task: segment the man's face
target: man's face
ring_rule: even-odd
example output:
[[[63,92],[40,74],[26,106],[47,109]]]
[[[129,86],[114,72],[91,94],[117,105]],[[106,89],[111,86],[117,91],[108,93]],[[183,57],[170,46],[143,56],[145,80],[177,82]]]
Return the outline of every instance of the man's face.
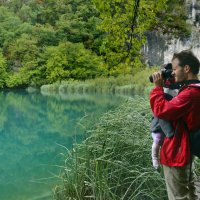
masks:
[[[187,75],[185,71],[185,67],[181,67],[179,64],[179,61],[176,57],[172,62],[172,67],[173,71],[172,74],[174,77],[176,82],[181,82],[187,80]]]

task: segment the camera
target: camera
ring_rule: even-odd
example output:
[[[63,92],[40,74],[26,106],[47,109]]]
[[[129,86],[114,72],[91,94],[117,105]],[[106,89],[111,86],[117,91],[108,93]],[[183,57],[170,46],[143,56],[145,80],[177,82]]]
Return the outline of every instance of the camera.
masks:
[[[172,64],[170,63],[166,64],[163,66],[163,69],[161,69],[161,75],[164,80],[168,80],[173,78],[172,73],[173,72],[172,68]],[[153,82],[153,78],[152,75],[150,76],[149,77],[150,82],[154,83]]]

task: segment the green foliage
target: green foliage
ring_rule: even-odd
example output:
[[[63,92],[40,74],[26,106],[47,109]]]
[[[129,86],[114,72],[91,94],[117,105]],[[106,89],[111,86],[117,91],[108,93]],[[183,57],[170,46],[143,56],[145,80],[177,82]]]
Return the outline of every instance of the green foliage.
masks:
[[[35,13],[30,6],[24,4],[20,7],[22,8],[18,11],[18,15],[20,19],[24,22],[30,23],[31,24],[36,21],[37,13],[36,15],[36,11]]]
[[[100,38],[102,34],[101,31],[97,30],[96,26],[100,23],[100,19],[98,17],[99,15],[95,8],[90,0],[87,0],[83,2],[79,0],[74,0],[76,1],[68,1],[68,4],[66,4],[65,12],[61,15],[60,14],[59,20],[56,21],[56,26],[58,37],[65,38],[69,41],[74,43],[78,43],[82,42],[86,48],[89,48],[93,50],[97,53],[99,53],[99,47],[101,43],[101,41],[99,41],[99,36]]]
[[[84,80],[94,78],[100,76],[112,76],[116,77],[122,74],[135,74],[139,71],[144,68],[141,57],[141,47],[146,41],[145,35],[147,31],[155,30],[159,33],[178,36],[188,35],[190,27],[186,25],[186,14],[185,9],[182,9],[183,0],[177,1],[162,0],[152,1],[140,0],[139,8],[136,21],[133,25],[133,14],[135,6],[135,1],[128,0],[124,1],[112,0],[57,0],[20,0],[6,1],[2,0],[0,3],[0,47],[3,51],[2,54],[3,58],[6,62],[8,78],[2,80],[2,86],[14,87],[37,86],[70,79],[79,80]]]
[[[75,79],[84,80],[88,78],[93,78],[99,74],[97,73],[102,73],[102,72],[99,66],[100,66],[101,59],[94,54],[94,53],[89,50],[85,49],[83,44],[80,43],[74,44],[70,42],[66,42],[64,43],[60,43],[58,46],[48,47],[45,50],[42,58],[45,60],[43,67],[45,70],[47,81],[51,83],[56,81],[60,81],[64,79]]]
[[[28,86],[28,79],[26,75],[26,73],[24,73],[24,71],[20,69],[18,73],[16,72],[15,72],[11,74],[9,74],[8,80],[6,82],[6,86],[10,88],[16,87],[14,88],[20,87],[24,88]]]
[[[59,200],[64,199],[100,199],[131,200],[152,199],[156,200],[163,199],[163,200],[167,199],[164,183],[160,173],[156,173],[152,170],[150,158],[151,140],[150,136],[148,134],[151,117],[148,101],[139,97],[135,97],[135,100],[131,100],[127,102],[114,112],[107,113],[102,117],[100,121],[93,129],[88,131],[89,136],[83,143],[75,145],[72,151],[67,154],[66,160],[62,175],[61,177],[63,184],[58,185],[55,189],[55,199]]]
[[[53,92],[54,93],[62,95],[71,94],[75,93],[76,94],[96,94],[94,93],[101,94],[118,94],[127,95],[131,96],[136,94],[137,93],[148,95],[150,91],[154,86],[149,80],[149,76],[154,72],[159,70],[155,67],[152,68],[146,68],[145,70],[139,71],[133,76],[131,75],[121,75],[117,77],[109,76],[111,77],[97,77],[97,78],[84,81],[77,81],[71,80],[67,81],[63,81],[60,83],[57,82],[53,84],[47,85],[43,85],[41,88],[41,92],[43,92],[49,94]]]
[[[184,34],[188,35],[188,25],[186,25],[186,13],[182,6],[184,5],[183,1],[172,1],[164,0],[152,1],[140,0],[139,7],[137,11],[137,17],[135,22],[133,22],[133,16],[135,15],[136,1],[128,0],[124,1],[112,0],[93,0],[96,6],[100,13],[100,15],[103,20],[100,26],[100,29],[107,33],[105,38],[101,47],[101,52],[105,55],[110,67],[115,70],[116,66],[122,63],[127,63],[134,68],[138,68],[141,64],[141,59],[140,50],[142,45],[146,42],[145,33],[150,30],[157,30],[159,33],[164,34],[182,35]]]
[[[7,81],[7,85],[8,87],[19,86],[26,86],[30,85],[32,78],[32,77],[37,69],[38,63],[37,58],[39,53],[38,51],[37,44],[38,42],[36,38],[26,34],[22,34],[21,37],[20,37],[11,43],[8,49],[9,57],[11,63],[12,61],[12,69],[11,67],[12,72],[11,72],[8,80]]]
[[[156,21],[155,25],[155,29],[162,32],[162,33],[171,35],[172,36],[179,37],[183,38],[189,36],[190,32],[191,32],[191,28],[189,24],[186,24],[187,16],[187,14],[185,6],[185,1],[183,0],[178,0],[180,1],[174,0],[166,0],[166,5],[164,9],[163,10],[159,10]]]
[[[26,59],[27,55],[32,55],[30,56],[37,54],[34,52],[37,52],[37,39],[26,34],[22,34],[21,37],[20,37],[10,44],[9,49],[8,47],[9,57],[12,60],[18,59],[17,60],[19,63],[20,66],[24,59]]]
[[[33,28],[33,33],[34,37],[36,37],[38,41],[38,43],[42,48],[42,46],[46,46],[57,45],[59,40],[59,38],[57,38],[57,34],[55,30],[54,31],[54,27],[49,24],[42,25],[40,24],[36,24]]]
[[[8,44],[17,36],[17,32],[19,29],[21,24],[22,24],[21,20],[6,8],[4,7],[0,7],[0,24],[1,22],[0,31],[0,46],[3,47],[7,47]]]
[[[103,44],[101,49],[102,53],[106,54],[106,57],[111,67],[116,66],[121,62],[126,63],[126,62],[133,66],[138,65],[134,63],[140,58],[140,50],[141,46],[145,43],[145,39],[144,34],[147,30],[151,28],[153,22],[154,23],[157,12],[165,6],[164,0],[154,1],[149,1],[148,4],[144,1],[140,1],[140,4],[138,12],[137,24],[133,24],[132,20],[133,16],[133,9],[135,5],[135,1],[131,1],[131,0],[120,2],[118,0],[112,1],[114,0],[105,0],[101,1],[97,0],[93,0],[96,6],[99,10],[103,21],[100,27],[104,32],[108,33],[104,40]]]
[[[46,62],[45,66],[46,70],[46,75],[47,79],[50,83],[55,82],[58,80],[62,80],[63,78],[67,78],[69,75],[69,70],[64,70],[67,66],[68,62],[67,60],[67,56],[65,53],[65,48],[60,47],[60,49],[58,45],[58,47],[50,47],[46,48],[46,50],[44,54]]]
[[[44,0],[16,0],[12,1],[0,1],[0,46],[3,50],[3,55],[7,61],[8,69],[8,79],[3,80],[7,87],[24,87],[29,85],[36,86],[57,81],[70,78],[84,80],[88,78],[92,78],[104,73],[105,75],[106,64],[104,65],[101,60],[102,59],[95,54],[99,54],[99,47],[101,44],[100,36],[102,35],[101,31],[96,29],[96,25],[100,22],[99,15],[90,0],[83,2],[79,0],[73,1],[68,1],[62,0],[58,1],[52,0],[48,1]]]
[[[0,50],[0,88],[4,88],[3,87],[5,84],[5,82],[8,76],[7,69],[7,64],[5,58],[3,57],[2,50]]]

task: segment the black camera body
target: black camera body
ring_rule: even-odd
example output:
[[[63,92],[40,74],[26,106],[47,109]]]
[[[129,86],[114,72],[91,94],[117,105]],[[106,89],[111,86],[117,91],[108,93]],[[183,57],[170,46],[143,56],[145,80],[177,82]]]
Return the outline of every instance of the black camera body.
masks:
[[[172,64],[170,63],[166,64],[163,66],[163,69],[161,69],[161,75],[164,80],[168,80],[173,78],[172,73],[173,72],[172,68]],[[149,78],[150,82],[154,83],[153,82],[153,79],[152,74]]]

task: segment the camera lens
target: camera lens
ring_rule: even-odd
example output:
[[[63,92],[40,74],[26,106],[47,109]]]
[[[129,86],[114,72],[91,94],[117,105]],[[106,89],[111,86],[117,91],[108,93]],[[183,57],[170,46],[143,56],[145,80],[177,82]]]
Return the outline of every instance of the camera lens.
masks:
[[[165,64],[162,68],[161,71],[161,75],[164,80],[171,79],[173,78],[172,73],[173,72],[172,68],[172,64],[171,63],[167,63],[169,64]],[[149,80],[152,84],[153,82],[153,78],[151,74],[149,77]]]
[[[151,74],[149,77],[149,80],[152,84],[153,82],[153,76]]]

